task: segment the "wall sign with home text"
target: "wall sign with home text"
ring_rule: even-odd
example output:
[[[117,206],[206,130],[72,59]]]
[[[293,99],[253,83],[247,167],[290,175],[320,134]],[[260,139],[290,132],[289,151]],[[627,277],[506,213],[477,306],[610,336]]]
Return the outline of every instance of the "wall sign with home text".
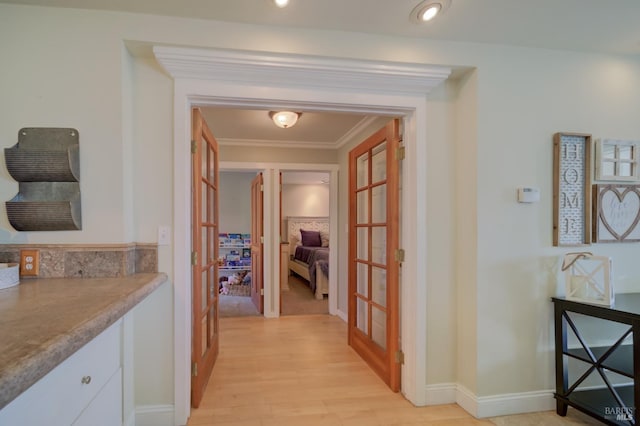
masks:
[[[555,133],[553,143],[554,147],[553,170],[553,246],[577,246],[591,243],[591,192],[590,188],[591,146],[591,135],[572,133]]]

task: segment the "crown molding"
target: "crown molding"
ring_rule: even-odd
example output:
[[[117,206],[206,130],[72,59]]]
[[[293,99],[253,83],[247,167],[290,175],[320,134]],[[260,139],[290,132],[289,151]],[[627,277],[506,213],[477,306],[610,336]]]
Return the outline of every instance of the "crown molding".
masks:
[[[229,138],[215,138],[220,146],[236,146],[270,148],[291,148],[314,149],[336,149],[339,147],[333,142],[316,142],[287,140],[273,140],[251,139]]]
[[[226,81],[255,85],[257,75],[261,85],[310,87],[327,89],[417,95],[423,96],[446,79],[452,73],[450,68],[411,63],[359,60],[266,52],[214,49],[205,49],[159,46],[154,46],[153,51],[156,58],[169,75],[176,79],[192,79]]]

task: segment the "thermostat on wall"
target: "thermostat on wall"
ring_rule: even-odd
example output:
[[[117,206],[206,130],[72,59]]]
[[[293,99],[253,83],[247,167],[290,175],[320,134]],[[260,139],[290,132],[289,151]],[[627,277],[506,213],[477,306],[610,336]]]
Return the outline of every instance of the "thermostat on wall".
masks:
[[[540,192],[538,188],[524,187],[518,189],[518,202],[523,203],[532,203],[540,201]]]

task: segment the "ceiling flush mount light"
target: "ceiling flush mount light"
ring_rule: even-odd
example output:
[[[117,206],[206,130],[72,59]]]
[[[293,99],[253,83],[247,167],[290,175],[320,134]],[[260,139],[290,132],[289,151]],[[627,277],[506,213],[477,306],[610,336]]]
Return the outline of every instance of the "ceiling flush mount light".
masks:
[[[276,111],[270,111],[269,114],[276,126],[283,128],[289,128],[295,125],[297,121],[301,114],[296,112],[286,111],[274,112]]]
[[[410,16],[411,20],[415,23],[422,23],[430,21],[438,15],[442,14],[449,6],[452,0],[425,0],[418,4],[412,11]]]
[[[280,8],[284,8],[285,7],[289,4],[289,0],[272,0],[275,5]]]

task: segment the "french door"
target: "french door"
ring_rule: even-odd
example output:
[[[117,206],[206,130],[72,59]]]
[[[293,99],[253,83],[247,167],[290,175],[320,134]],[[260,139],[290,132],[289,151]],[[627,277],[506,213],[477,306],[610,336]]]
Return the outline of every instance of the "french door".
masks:
[[[205,122],[199,109],[192,109],[192,260],[192,357],[191,402],[193,407],[198,408],[219,352],[218,314],[218,237],[219,233],[218,210],[219,171],[218,166],[218,144]]]
[[[263,244],[262,240],[263,234],[263,174],[259,172],[252,182],[251,187],[251,272],[251,297],[254,305],[260,314],[264,312],[263,302],[264,298],[263,293]]]
[[[400,389],[399,338],[399,259],[396,253],[399,240],[399,161],[396,157],[399,145],[399,120],[394,120],[349,152],[349,276],[348,337],[349,343],[394,392]]]

